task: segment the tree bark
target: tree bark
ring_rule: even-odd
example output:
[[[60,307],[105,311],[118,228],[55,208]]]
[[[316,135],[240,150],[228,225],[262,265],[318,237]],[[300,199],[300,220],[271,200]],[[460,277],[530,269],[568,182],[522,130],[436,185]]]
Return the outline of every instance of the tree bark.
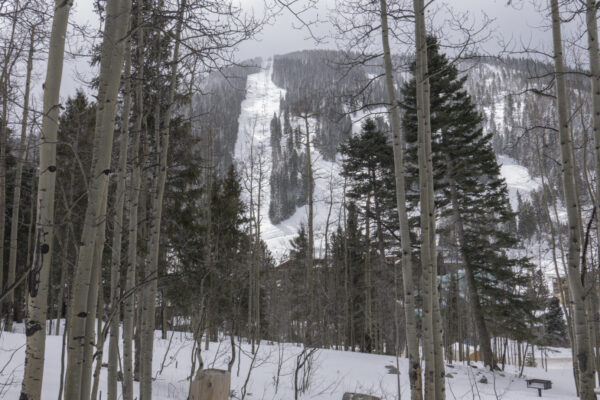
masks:
[[[311,154],[310,141],[310,131],[308,119],[308,115],[306,113],[302,118],[304,119],[306,132],[306,138],[305,149],[306,153],[307,187],[308,209],[308,242],[306,260],[306,288],[307,310],[308,308],[305,338],[305,344],[309,346],[313,345],[312,326],[314,315],[313,285],[312,278],[314,259],[314,226],[313,222],[314,218],[313,187],[313,178]]]
[[[69,14],[72,3],[70,1],[56,0],[49,48],[46,77],[44,89],[42,131],[39,149],[40,153],[36,227],[33,261],[28,283],[28,318],[26,324],[26,349],[25,368],[20,400],[36,400],[41,398],[41,392],[44,367],[45,343],[45,328],[47,313],[47,299],[49,274],[53,244],[54,208],[54,199],[56,175],[56,150],[60,88],[64,56],[64,47]]]
[[[110,331],[107,394],[108,400],[116,400],[117,396],[118,349],[119,333],[119,304],[121,273],[121,255],[123,224],[123,213],[126,190],[125,186],[127,170],[127,153],[129,138],[129,117],[131,106],[131,58],[129,45],[127,43],[125,67],[125,73],[126,79],[124,93],[125,98],[121,121],[121,133],[119,155],[119,166],[115,196],[113,223],[113,238],[112,242],[110,297],[112,313],[116,314],[111,321]]]
[[[131,7],[131,0],[108,0],[106,7],[106,17],[101,54],[99,85],[91,172],[87,198],[88,202],[82,231],[81,242],[75,273],[70,311],[71,324],[68,343],[68,359],[65,390],[66,399],[76,399],[85,393],[85,382],[87,378],[84,374],[83,365],[85,358],[85,348],[91,344],[85,342],[89,337],[86,333],[86,320],[91,317],[89,313],[95,314],[95,308],[88,307],[89,299],[88,293],[97,289],[91,286],[95,272],[94,268],[101,268],[93,262],[97,240],[104,241],[104,236],[98,234],[105,217],[101,211],[106,209],[108,179],[109,179],[116,106],[123,62],[124,38],[126,33]]]
[[[135,111],[134,138],[131,157],[132,166],[130,188],[128,196],[128,247],[125,285],[124,292],[132,290],[135,285],[137,264],[138,234],[138,211],[141,180],[141,171],[140,148],[144,109],[143,90],[144,73],[143,68],[139,68],[137,74],[135,82]],[[135,309],[135,296],[131,296],[124,301],[123,310],[123,400],[133,400],[133,387],[134,373],[133,368],[134,360],[133,349]],[[137,65],[144,65],[144,34],[141,2],[137,8],[136,22],[137,30]]]
[[[405,184],[402,141],[399,107],[395,92],[392,61],[389,40],[389,30],[387,16],[387,0],[380,0],[380,12],[386,85],[389,104],[390,121],[392,129],[395,179],[397,207],[399,220],[402,251],[402,266],[404,301],[404,305],[406,325],[407,349],[409,364],[409,374],[412,400],[422,400],[421,367],[417,334],[417,324],[415,312],[415,306],[412,253],[409,221],[406,206],[406,188]]]
[[[573,302],[573,317],[576,354],[579,370],[579,392],[581,400],[592,400],[596,398],[594,391],[594,370],[587,327],[586,306],[585,308],[586,296],[580,268],[581,236],[582,226],[576,187],[576,176],[573,155],[573,148],[570,133],[570,122],[568,104],[568,93],[563,56],[560,14],[558,0],[551,0],[552,28],[557,101],[558,105],[558,112],[561,160],[562,166],[561,172],[567,213],[569,231],[568,235],[567,276],[571,298]]]
[[[596,186],[595,200],[597,228],[597,233],[600,233],[600,190],[600,150],[600,51],[598,45],[598,33],[597,12],[598,8],[595,0],[586,0],[586,17],[589,59],[590,59],[590,67],[592,98],[592,121],[594,141],[595,173],[597,183]],[[597,307],[591,307],[589,316],[590,324],[593,328],[594,335],[592,337],[595,349],[591,350],[596,352],[595,359],[596,368],[599,382],[600,382],[600,355],[597,348],[598,344],[598,338],[593,338],[599,334],[598,329],[600,325],[600,318]],[[590,289],[594,302],[597,301],[596,287]],[[597,260],[600,260],[600,240],[597,246]],[[587,280],[590,284],[596,286],[597,278]]]

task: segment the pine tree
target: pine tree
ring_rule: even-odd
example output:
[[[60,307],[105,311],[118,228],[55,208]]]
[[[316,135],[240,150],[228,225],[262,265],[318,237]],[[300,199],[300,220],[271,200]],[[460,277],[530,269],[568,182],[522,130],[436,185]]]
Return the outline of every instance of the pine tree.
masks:
[[[492,148],[492,133],[483,133],[483,120],[464,88],[467,76],[460,77],[458,71],[439,50],[436,38],[427,37],[431,94],[432,153],[434,166],[434,183],[437,208],[449,223],[438,229],[443,234],[451,234],[458,238],[458,247],[462,256],[472,310],[486,365],[494,366],[490,342],[490,328],[497,334],[517,335],[527,331],[526,321],[530,321],[534,306],[526,296],[525,290],[532,265],[527,259],[514,257],[509,252],[520,244],[514,232],[515,214],[511,210],[507,188]],[[417,128],[415,79],[411,79],[402,89],[404,100],[402,106],[405,111],[403,123],[407,139],[407,167],[413,205],[417,200],[418,186],[418,176],[416,164]]]
[[[372,119],[367,119],[363,124],[361,134],[351,138],[345,143],[340,146],[340,151],[344,158],[342,168],[342,176],[348,178],[350,184],[347,196],[355,201],[362,200],[361,204],[366,201],[367,196],[371,196],[376,201],[380,203],[376,210],[371,210],[371,217],[381,224],[384,210],[388,215],[388,219],[397,220],[394,195],[393,151],[387,137]]]
[[[518,234],[521,239],[530,239],[537,230],[538,220],[538,216],[532,202],[526,199],[523,199],[519,192],[517,192],[518,206],[518,221],[517,230]]]
[[[556,296],[549,299],[547,311],[544,315],[544,340],[548,345],[555,346],[563,346],[567,344],[567,329],[559,299]]]

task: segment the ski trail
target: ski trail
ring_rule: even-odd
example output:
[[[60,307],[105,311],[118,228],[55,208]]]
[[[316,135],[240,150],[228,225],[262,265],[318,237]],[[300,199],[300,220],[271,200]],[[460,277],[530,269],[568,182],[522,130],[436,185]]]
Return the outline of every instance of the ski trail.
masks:
[[[270,197],[270,177],[272,165],[272,154],[270,140],[270,123],[274,114],[280,115],[280,99],[285,96],[286,90],[276,86],[271,79],[273,71],[273,62],[271,58],[263,61],[261,71],[248,76],[245,98],[241,105],[241,112],[238,119],[239,127],[234,156],[237,164],[244,190],[243,199],[250,206],[251,192],[255,210],[259,196],[258,181],[262,181],[260,193],[260,222],[261,236],[278,262],[287,256],[291,241],[295,237],[300,226],[307,223],[307,206],[298,207],[293,215],[276,225],[271,222],[268,216]],[[343,186],[340,182],[340,164],[339,159],[333,162],[324,160],[318,150],[312,147],[313,163],[313,172],[315,184],[314,204],[315,255],[319,256],[324,245],[324,234],[329,214],[330,232],[337,223],[339,204],[342,194]],[[292,117],[291,125],[296,126],[301,122]],[[329,203],[332,197],[334,204],[330,211]],[[311,132],[314,132],[314,121],[311,121]],[[330,190],[333,186],[333,197]]]

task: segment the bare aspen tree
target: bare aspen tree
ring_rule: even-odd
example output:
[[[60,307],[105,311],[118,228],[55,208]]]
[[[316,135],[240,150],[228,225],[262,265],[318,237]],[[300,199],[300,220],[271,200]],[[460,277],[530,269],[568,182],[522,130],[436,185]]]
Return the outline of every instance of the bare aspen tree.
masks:
[[[253,240],[252,256],[249,268],[248,293],[248,338],[251,344],[251,351],[254,355],[256,344],[260,339],[260,264],[262,260],[261,255],[260,226],[262,218],[261,211],[264,187],[264,181],[267,174],[266,166],[265,151],[264,145],[260,142],[256,147],[254,141],[257,122],[256,119],[253,124],[248,163],[249,171],[247,177],[247,182],[246,187],[250,199],[249,203],[250,219],[250,235]]]
[[[427,143],[430,139],[430,121],[426,106],[428,102],[425,85],[426,75],[426,65],[423,59],[427,57],[426,44],[421,32],[424,21],[424,8],[420,0],[414,0],[416,56],[415,66],[417,126],[418,138],[418,166],[419,174],[420,208],[421,248],[420,252],[422,275],[422,308],[423,312],[422,325],[423,357],[425,361],[425,399],[434,398],[436,382],[435,378],[432,306],[433,296],[432,291],[433,287],[432,244],[431,236],[436,234],[431,231],[434,208],[430,196],[430,186],[434,182],[430,179],[429,160],[427,156]]]
[[[313,345],[312,326],[314,315],[314,302],[312,277],[314,265],[314,216],[313,181],[313,175],[311,153],[311,148],[309,120],[309,113],[304,113],[299,116],[304,120],[306,133],[305,144],[306,157],[307,195],[307,199],[308,213],[307,220],[308,229],[306,263],[306,286],[307,316],[305,338],[305,345],[309,346]]]
[[[39,178],[38,183],[36,229],[34,241],[32,266],[28,281],[28,318],[26,322],[26,347],[25,368],[20,400],[34,400],[41,399],[41,392],[44,369],[45,341],[45,328],[47,313],[47,301],[49,274],[53,246],[54,202],[56,175],[56,149],[59,107],[59,98],[64,56],[64,48],[69,14],[72,2],[63,0],[56,0],[49,46],[46,76],[44,87],[43,112],[42,128],[39,149]]]
[[[155,101],[153,115],[154,125],[153,130],[155,147],[152,152],[155,158],[150,160],[154,170],[154,175],[150,177],[150,208],[145,218],[141,218],[142,221],[148,220],[144,231],[149,234],[144,265],[140,270],[140,281],[153,280],[150,284],[144,285],[140,294],[140,306],[139,316],[140,322],[139,335],[139,352],[136,346],[136,358],[139,362],[140,399],[151,399],[152,383],[152,355],[154,344],[155,316],[156,298],[155,282],[158,277],[158,266],[153,264],[154,251],[152,246],[161,244],[155,239],[156,215],[155,202],[159,192],[159,179],[161,163],[161,147],[162,131],[160,126],[161,122],[161,112],[160,101]],[[160,33],[155,39],[155,44],[157,56],[157,64],[161,64],[161,48]],[[146,201],[140,202],[145,205]],[[149,154],[144,150],[144,154]]]
[[[134,135],[131,158],[132,165],[130,183],[130,189],[128,195],[128,239],[127,262],[124,292],[129,292],[134,288],[136,275],[138,238],[138,211],[141,180],[141,171],[140,148],[142,129],[142,124],[144,116],[143,82],[144,74],[143,68],[139,68],[135,77],[135,112]],[[123,400],[133,400],[133,337],[135,310],[135,303],[134,296],[130,296],[124,301],[123,309]],[[139,2],[136,10],[137,42],[137,64],[141,66],[144,62],[144,36],[142,6]]]
[[[160,240],[163,201],[167,171],[167,158],[168,154],[171,118],[174,102],[177,83],[177,75],[179,60],[179,51],[183,25],[184,14],[186,7],[186,0],[181,0],[178,7],[175,38],[170,75],[170,83],[167,106],[159,140],[156,144],[159,148],[159,168],[152,194],[152,208],[150,232],[151,237],[149,250],[150,254],[149,270],[146,271],[146,277],[154,280],[147,285],[150,289],[144,296],[146,310],[142,316],[146,321],[143,335],[142,348],[144,352],[142,362],[142,370],[140,396],[141,400],[152,400],[152,369],[153,345],[155,310],[155,300],[157,289],[157,280]]]
[[[417,332],[417,324],[415,312],[415,306],[412,252],[409,221],[406,206],[406,193],[401,126],[399,106],[395,93],[392,58],[389,41],[388,8],[386,0],[380,0],[381,32],[386,86],[389,104],[388,108],[392,134],[396,196],[402,251],[402,269],[407,345],[407,350],[409,362],[409,374],[412,400],[422,400],[421,368]]]
[[[594,142],[594,153],[595,165],[596,187],[595,195],[591,196],[594,201],[596,213],[596,222],[600,221],[599,211],[600,213],[600,53],[598,41],[598,27],[597,16],[598,6],[596,1],[592,0],[586,0],[586,20],[591,83],[592,101],[592,122]],[[598,335],[597,329],[599,322],[598,307],[589,307],[588,316],[590,328],[594,327],[595,334],[591,338],[591,342],[592,346],[597,347],[598,339],[593,337]],[[597,277],[590,279],[595,274],[591,274],[586,283],[588,287],[586,290],[590,293],[590,300],[597,298],[597,288],[593,287]],[[595,364],[598,375],[598,379],[600,379],[600,351],[596,350],[596,360]],[[600,240],[598,240],[596,258],[600,260]],[[600,223],[597,223],[596,233],[598,238],[600,238]]]
[[[103,306],[102,273],[102,259],[104,248],[104,242],[106,226],[106,220],[107,202],[103,202],[99,215],[103,216],[99,223],[93,256],[92,275],[90,283],[90,287],[87,297],[88,316],[85,322],[85,341],[86,345],[84,349],[80,390],[80,398],[90,398],[92,382],[92,370],[94,358],[98,357],[100,368],[102,360],[104,336],[102,334],[102,310]],[[103,196],[107,197],[108,185]],[[97,322],[97,329],[94,328]],[[96,338],[96,329],[98,334]],[[98,384],[97,378],[95,383]],[[92,398],[96,398],[95,394]]]
[[[426,364],[425,385],[425,397],[440,400],[445,398],[444,368],[442,355],[443,351],[441,340],[441,318],[439,314],[439,298],[437,292],[437,261],[435,215],[435,203],[433,181],[433,167],[431,143],[430,100],[430,87],[428,73],[427,48],[425,18],[425,4],[423,0],[414,0],[416,52],[416,64],[415,71],[418,129],[418,153],[420,196],[421,262],[423,273],[423,352]]]
[[[596,398],[594,391],[594,366],[587,327],[586,306],[586,295],[580,269],[581,237],[582,225],[576,187],[576,175],[573,154],[573,146],[570,131],[569,103],[563,53],[560,12],[558,0],[550,0],[551,10],[553,47],[554,55],[556,95],[557,100],[561,161],[561,174],[567,212],[568,224],[567,278],[569,283],[570,298],[573,303],[574,345],[579,371],[579,395],[582,400],[591,400]]]
[[[9,263],[7,281],[7,286],[10,287],[15,281],[17,259],[18,239],[18,231],[20,208],[21,194],[22,174],[26,150],[27,132],[29,113],[29,102],[33,64],[34,48],[36,37],[35,26],[30,29],[30,40],[27,61],[22,119],[21,124],[21,133],[18,151],[14,191],[13,194],[10,237],[10,242]],[[11,291],[7,299],[6,331],[12,331],[12,325],[14,317],[14,291]]]
[[[115,202],[113,220],[113,233],[111,263],[111,296],[110,300],[112,313],[117,315],[111,320],[109,350],[107,398],[110,400],[116,400],[117,396],[117,373],[118,361],[119,321],[119,307],[120,286],[121,276],[120,272],[121,266],[121,254],[123,223],[123,213],[126,189],[125,187],[127,170],[127,153],[129,138],[129,117],[131,106],[131,79],[130,75],[131,65],[131,56],[129,42],[126,49],[124,103],[122,114],[121,127],[121,133],[119,155],[119,169],[117,175],[117,186],[115,194]]]
[[[91,171],[88,190],[87,205],[73,284],[70,312],[70,328],[68,344],[68,359],[65,390],[65,397],[69,399],[80,398],[85,391],[88,377],[84,375],[85,350],[87,346],[93,346],[93,343],[86,342],[90,332],[86,336],[86,322],[90,315],[89,293],[97,289],[92,286],[96,272],[94,268],[101,268],[93,262],[97,251],[96,240],[104,241],[104,236],[98,235],[106,215],[101,214],[106,208],[108,182],[110,171],[110,159],[113,141],[115,113],[124,55],[124,39],[128,25],[131,6],[131,0],[109,0],[106,5],[106,17],[101,54],[98,99]]]

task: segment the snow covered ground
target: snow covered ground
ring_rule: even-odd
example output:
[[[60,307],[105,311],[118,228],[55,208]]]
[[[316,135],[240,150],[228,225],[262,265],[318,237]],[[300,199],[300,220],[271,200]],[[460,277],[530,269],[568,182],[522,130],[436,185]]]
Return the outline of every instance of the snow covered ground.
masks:
[[[319,400],[340,400],[344,392],[359,392],[376,395],[386,400],[397,399],[397,375],[389,372],[395,368],[396,360],[393,356],[376,355],[330,350],[318,350],[312,364],[308,390],[299,398]],[[537,398],[537,392],[526,388],[525,377],[553,380],[553,389],[544,392],[543,397],[549,399],[576,400],[572,373],[570,369],[570,358],[566,358],[563,362],[550,362],[547,373],[540,368],[525,368],[524,378],[518,378],[518,372],[514,366],[507,366],[506,371],[493,373],[484,370],[479,363],[473,367],[457,363],[445,369],[450,376],[446,381],[447,399],[492,399],[517,400]],[[248,380],[245,398],[249,400],[289,400],[294,398],[294,375],[296,359],[303,349],[298,345],[271,343],[262,341],[254,361],[248,344],[243,343],[232,371],[232,399],[241,399],[244,382]],[[187,399],[193,340],[190,333],[169,332],[167,340],[162,340],[157,332],[154,349],[155,353],[153,365],[153,400]],[[0,339],[0,399],[18,399],[22,377],[25,349],[25,335],[21,333],[3,333]],[[57,398],[60,376],[61,336],[47,336],[45,372],[43,383],[43,399],[53,399]],[[219,343],[210,343],[210,349],[202,352],[205,368],[225,368],[231,355],[229,338],[223,337]],[[401,399],[409,398],[407,367],[407,360],[400,358],[400,377]],[[106,368],[102,367],[100,389],[104,399],[106,395]],[[558,361],[563,357],[570,357],[568,349],[548,355]],[[488,383],[480,383],[484,375]],[[107,346],[104,352],[105,363],[107,357]],[[248,379],[251,363],[253,367]]]

